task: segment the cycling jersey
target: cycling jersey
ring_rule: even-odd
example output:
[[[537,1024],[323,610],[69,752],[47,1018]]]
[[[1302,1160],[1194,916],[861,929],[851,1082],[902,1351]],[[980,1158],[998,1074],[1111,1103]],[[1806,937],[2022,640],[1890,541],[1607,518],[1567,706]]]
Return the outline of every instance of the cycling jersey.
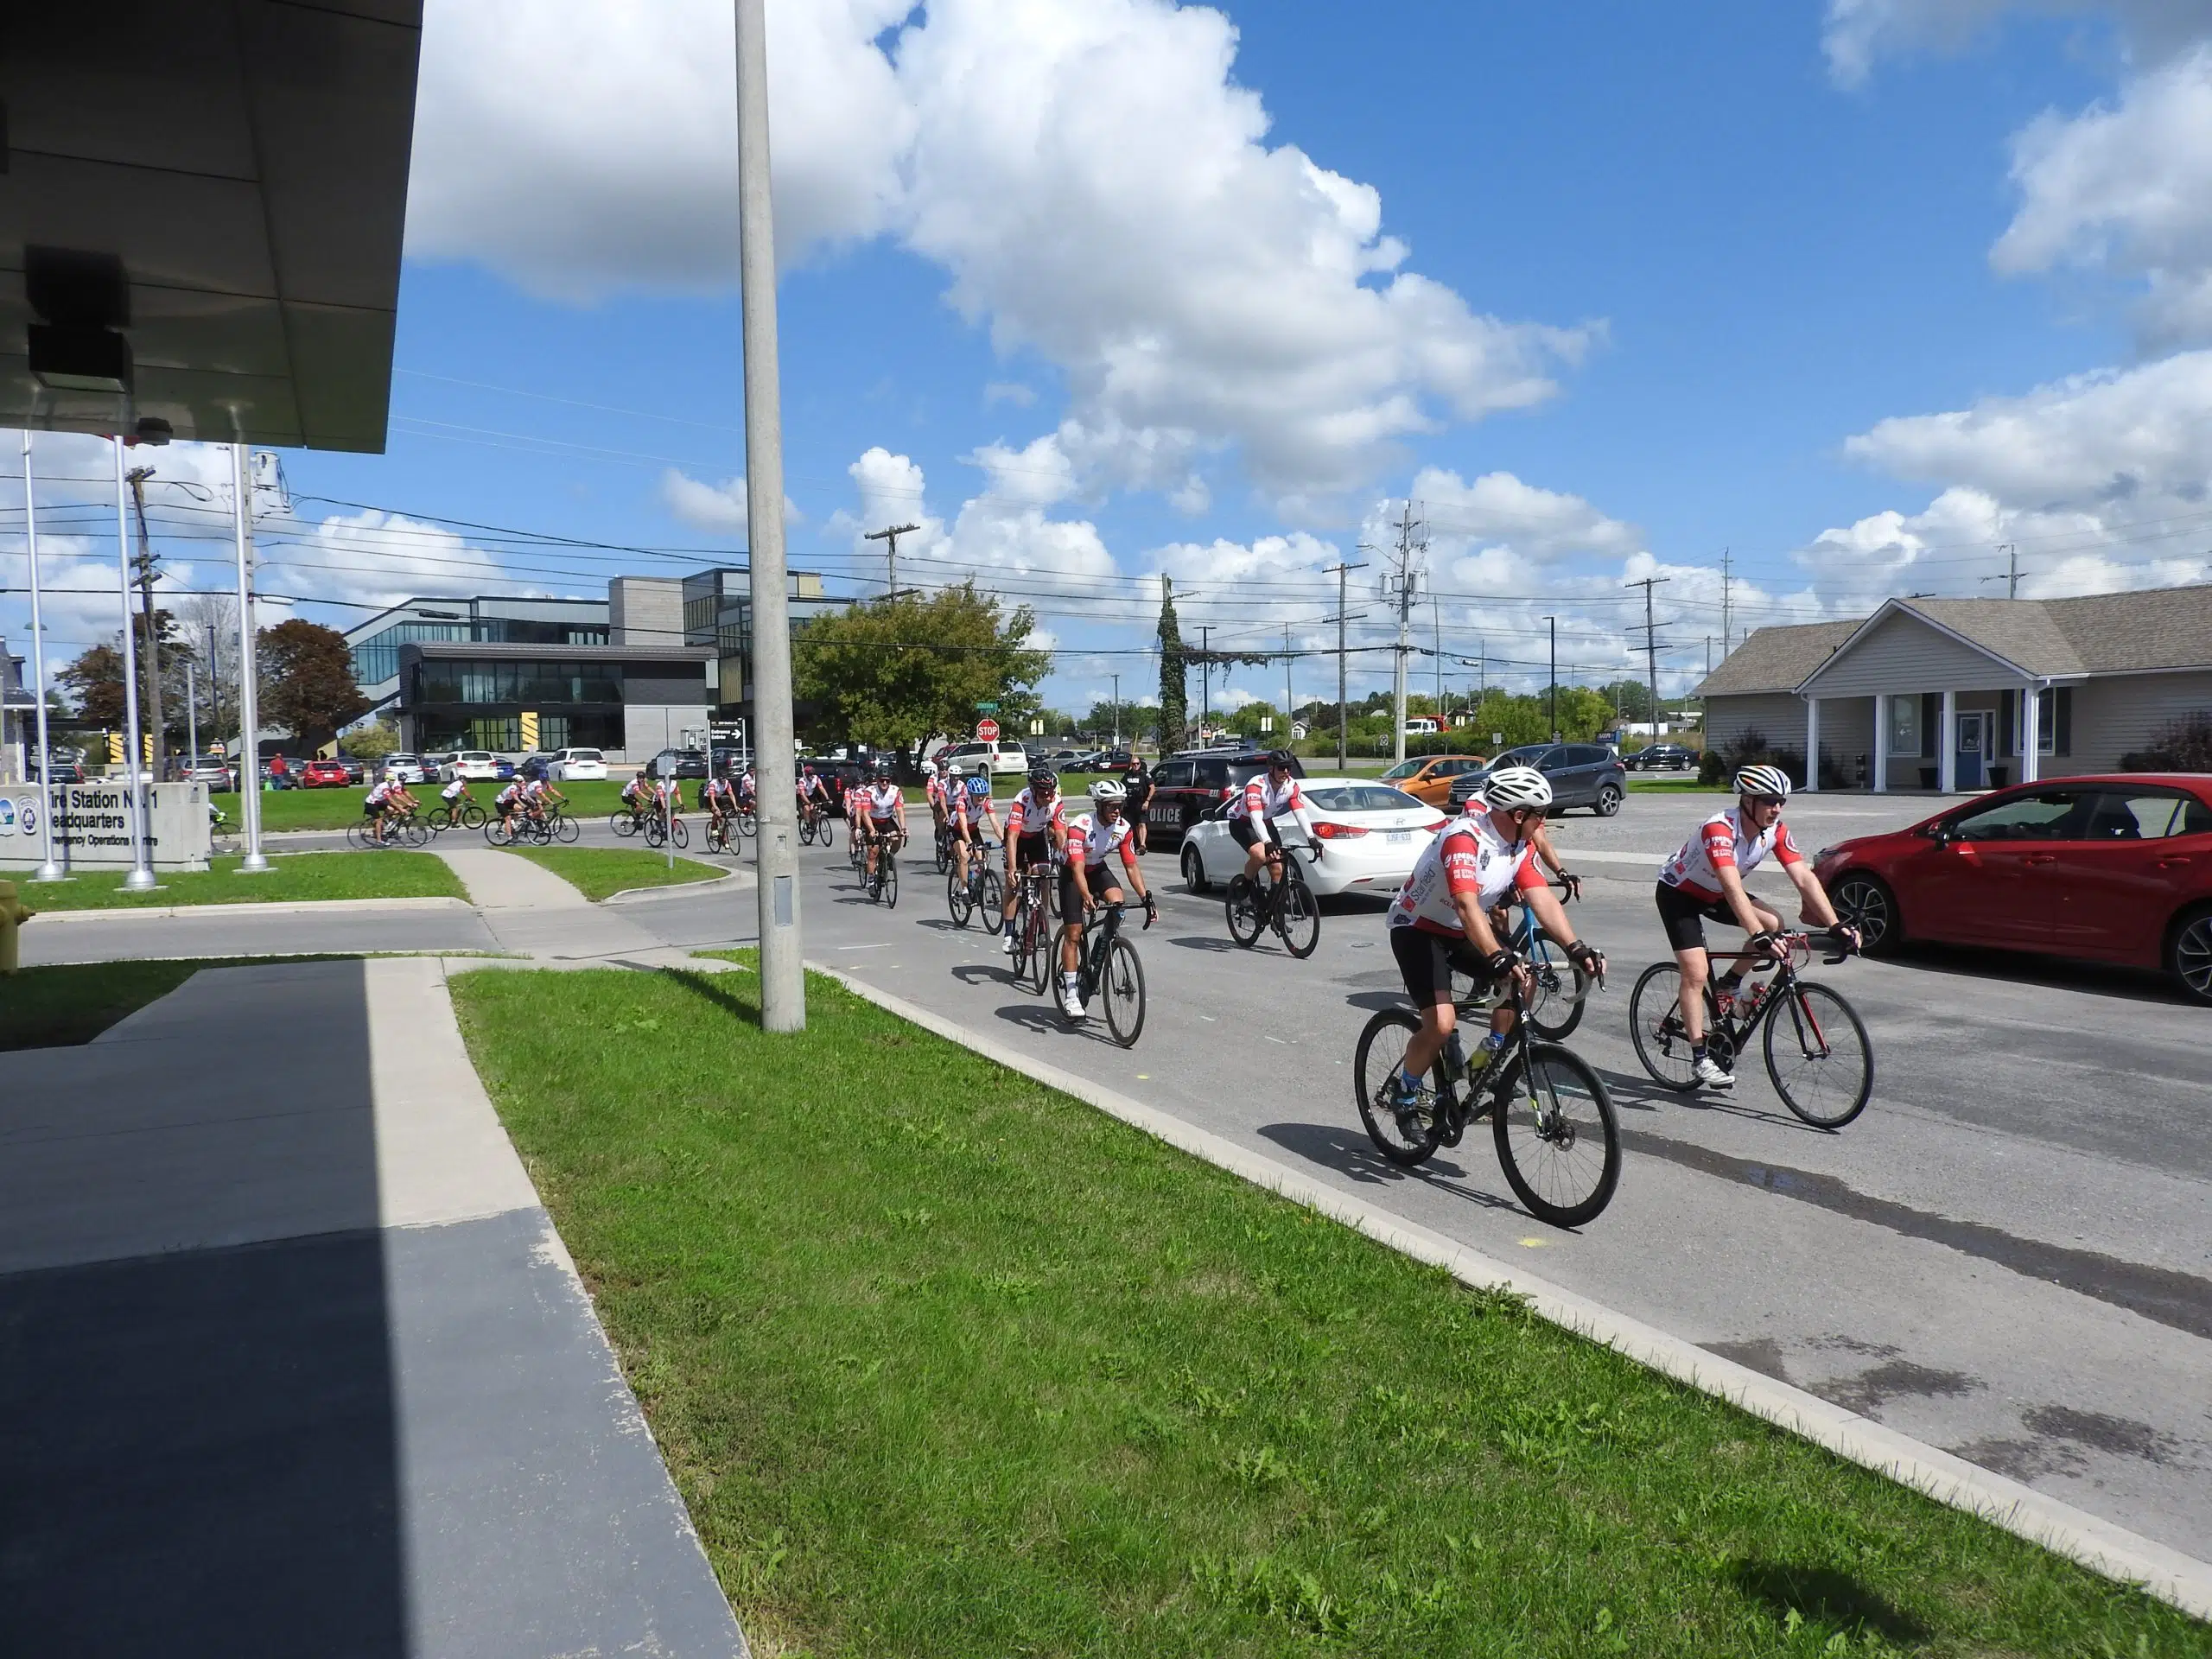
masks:
[[[736,791],[728,779],[722,779],[711,781],[707,787],[706,799],[710,805],[734,802]]]
[[[1079,847],[1086,871],[1101,870],[1110,856],[1118,852],[1124,867],[1134,872],[1138,868],[1131,824],[1125,816],[1109,822],[1095,814],[1079,817],[1070,828],[1071,842]]]
[[[740,779],[737,785],[737,791],[741,798],[748,800],[753,798],[757,791],[757,783],[754,776],[748,772]],[[728,780],[724,779],[723,783],[727,785]]]
[[[1806,861],[1780,818],[1764,834],[1752,834],[1743,820],[1740,807],[1732,807],[1708,818],[1691,838],[1661,868],[1659,881],[1709,902],[1724,898],[1717,872],[1720,868],[1734,868],[1742,874],[1753,870],[1771,852],[1785,868]]]
[[[625,785],[620,794],[620,798],[624,803],[635,804],[645,791],[645,786],[639,779],[633,779]]]
[[[1007,820],[1007,834],[1009,840],[1020,836],[1034,836],[1046,834],[1055,824],[1065,829],[1065,799],[1055,791],[1048,805],[1036,799],[1031,788],[1025,787],[1012,799]]]
[[[895,783],[887,782],[870,785],[866,791],[867,810],[871,819],[880,823],[887,823],[893,819],[902,802],[902,793]]]
[[[495,798],[495,804],[511,809],[521,798],[524,786],[518,783],[511,783],[500,791]]]
[[[441,792],[442,798],[449,803],[456,801],[466,789],[466,779],[456,778],[454,781],[447,785]]]
[[[1254,774],[1224,815],[1231,821],[1242,821],[1250,831],[1259,832],[1275,817],[1287,811],[1310,839],[1311,827],[1298,780],[1294,776],[1278,786],[1268,772]]]
[[[925,799],[934,807],[942,808],[946,805],[946,794],[944,784],[939,777],[932,776],[925,780]]]
[[[532,804],[540,803],[544,799],[549,785],[543,779],[533,779],[523,785],[523,798]]]
[[[971,826],[982,824],[987,813],[994,813],[993,798],[989,794],[972,795],[963,790],[955,792],[950,798],[952,814],[957,820]]]
[[[388,783],[379,783],[371,788],[365,798],[364,805],[369,807],[381,807],[387,804],[394,786]]]
[[[1532,842],[1509,842],[1486,812],[1452,821],[1425,849],[1389,910],[1390,927],[1414,927],[1439,935],[1465,937],[1456,897],[1473,893],[1484,911],[1503,902],[1511,892],[1538,890],[1547,886],[1535,860]]]

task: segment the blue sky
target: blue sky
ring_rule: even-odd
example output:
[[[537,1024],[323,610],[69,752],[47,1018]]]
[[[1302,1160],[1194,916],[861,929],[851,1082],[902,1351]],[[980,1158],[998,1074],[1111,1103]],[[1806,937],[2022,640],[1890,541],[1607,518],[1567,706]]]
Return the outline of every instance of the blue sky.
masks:
[[[1751,623],[1858,613],[1890,591],[1976,592],[2018,545],[2034,594],[2205,580],[2212,279],[2212,18],[2204,6],[1893,0],[1699,6],[1275,3],[1182,12],[1149,0],[960,0],[906,15],[896,0],[771,1],[791,556],[857,592],[881,574],[854,537],[892,514],[922,520],[907,580],[977,579],[1037,607],[1060,653],[1048,693],[1061,706],[1151,688],[1147,645],[1160,569],[1190,593],[1183,615],[1239,644],[1334,645],[1323,566],[1373,540],[1409,493],[1431,526],[1417,635],[1533,685],[1547,615],[1578,678],[1634,669],[1622,582],[1658,574],[1669,685],[1693,682],[1720,626],[1719,552],[1733,550],[1738,615]],[[685,0],[635,16],[551,0],[431,0],[389,453],[375,458],[289,453],[296,591],[367,604],[415,590],[594,592],[612,572],[682,566],[613,553],[518,556],[440,519],[517,527],[630,546],[740,548],[742,467],[728,179],[726,5]],[[1280,693],[1280,667],[1233,673],[1228,698]],[[1334,671],[1311,657],[1297,664],[1304,696]],[[1382,684],[1387,659],[1366,656],[1355,688]],[[1382,637],[1371,588],[1358,633]]]

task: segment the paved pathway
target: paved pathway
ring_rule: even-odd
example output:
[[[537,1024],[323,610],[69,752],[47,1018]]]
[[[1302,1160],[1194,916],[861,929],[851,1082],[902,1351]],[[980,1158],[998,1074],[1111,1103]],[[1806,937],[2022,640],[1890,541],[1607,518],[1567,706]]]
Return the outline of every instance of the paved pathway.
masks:
[[[10,1054],[0,1106],[0,1590],[12,1652],[181,1656],[279,1651],[359,1656],[742,1655],[745,1645],[579,1282],[466,1057],[435,960],[406,959],[210,970],[85,1046]]]

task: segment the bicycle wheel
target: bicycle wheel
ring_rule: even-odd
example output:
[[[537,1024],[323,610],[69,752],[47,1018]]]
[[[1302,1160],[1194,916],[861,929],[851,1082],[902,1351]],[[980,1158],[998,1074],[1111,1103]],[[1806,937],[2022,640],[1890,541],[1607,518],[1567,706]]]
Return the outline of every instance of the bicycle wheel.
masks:
[[[553,838],[566,844],[572,844],[584,833],[584,827],[564,812],[553,821]]]
[[[979,908],[984,917],[987,931],[993,936],[1000,935],[1005,925],[1003,915],[1003,885],[996,870],[986,869],[982,874],[980,887]]]
[[[680,849],[688,847],[689,833],[684,821],[679,818],[674,820],[670,827],[671,835],[676,847]]]
[[[467,829],[480,829],[487,820],[487,815],[483,808],[472,802],[465,804],[460,820],[461,826]]]
[[[1528,1016],[1533,1033],[1543,1040],[1559,1042],[1573,1033],[1580,1023],[1592,980],[1582,969],[1554,957],[1549,946],[1539,941],[1531,961],[1535,983],[1528,1002]]]
[[[1508,1182],[1524,1206],[1539,1219],[1561,1228],[1584,1225],[1604,1211],[1616,1190],[1621,1166],[1621,1139],[1610,1098],[1597,1072],[1572,1052],[1554,1044],[1529,1042],[1524,1075],[1520,1054],[1500,1058],[1506,1069],[1497,1084],[1497,1099],[1491,1112],[1497,1152]]]
[[[1043,995],[1050,987],[1057,958],[1056,931],[1052,925],[1048,904],[1040,898],[1029,908],[1030,948],[1028,960],[1028,985],[1034,994]]]
[[[946,893],[949,913],[955,927],[964,929],[972,917],[975,908],[974,897],[967,882],[963,880],[957,871],[946,877]]]
[[[508,844],[508,836],[504,821],[495,817],[486,821],[482,832],[487,844],[493,847],[501,847]]]
[[[1408,1007],[1393,1007],[1376,1012],[1362,1032],[1357,1046],[1353,1070],[1355,1104],[1371,1141],[1388,1160],[1405,1167],[1425,1162],[1441,1143],[1445,1128],[1441,1102],[1445,1076],[1440,1060],[1433,1067],[1414,1105],[1401,1113],[1380,1105],[1381,1093],[1402,1066],[1405,1052],[1420,1025],[1419,1015]]]
[[[1015,910],[1010,924],[1014,943],[1008,959],[1012,977],[1017,985],[1027,984],[1029,977],[1029,961],[1033,935],[1031,925],[1029,894],[1026,889],[1018,895]]]
[[[817,839],[816,823],[812,816],[802,813],[799,828],[799,836],[802,845],[812,845]]]
[[[1321,920],[1317,897],[1301,878],[1291,875],[1282,893],[1274,920],[1275,928],[1293,957],[1308,959],[1317,949]]]
[[[657,817],[646,821],[642,831],[643,838],[648,848],[658,849],[664,846],[668,839],[665,824]]]
[[[836,821],[823,815],[819,819],[817,829],[817,837],[825,849],[834,848],[836,836]]]
[[[631,838],[638,835],[639,827],[633,815],[626,810],[617,810],[609,816],[609,829],[619,838]]]
[[[1813,1127],[1833,1130],[1847,1125],[1861,1113],[1870,1098],[1874,1071],[1870,1039],[1856,1011],[1840,994],[1824,984],[1799,982],[1781,1006],[1768,1012],[1764,1039],[1764,1062],[1779,1096],[1796,1115]]]
[[[1108,1028],[1115,1041],[1124,1049],[1133,1046],[1142,1032],[1146,1011],[1146,988],[1141,962],[1132,943],[1117,934],[1111,941],[1101,978]]]
[[[757,814],[753,808],[741,808],[738,816],[738,826],[741,837],[757,837],[759,830]]]
[[[1266,916],[1261,894],[1254,879],[1241,873],[1229,881],[1224,902],[1228,930],[1232,939],[1239,947],[1249,948],[1254,944],[1266,925]]]
[[[442,834],[447,830],[454,826],[454,817],[450,808],[442,806],[432,810],[427,818],[428,826],[433,834]]]
[[[432,838],[433,833],[429,827],[416,820],[411,818],[403,826],[406,845],[410,848],[419,849],[427,845]]]
[[[1697,1088],[1691,1045],[1683,1026],[1679,1007],[1680,970],[1675,962],[1669,961],[1652,964],[1643,971],[1632,991],[1630,1012],[1632,1039],[1639,1060],[1655,1082],[1669,1090],[1687,1093]],[[1711,1033],[1718,1024],[1709,987],[1707,995],[1707,1030]]]
[[[899,868],[896,860],[886,856],[880,868],[880,895],[887,908],[895,909],[899,893]]]

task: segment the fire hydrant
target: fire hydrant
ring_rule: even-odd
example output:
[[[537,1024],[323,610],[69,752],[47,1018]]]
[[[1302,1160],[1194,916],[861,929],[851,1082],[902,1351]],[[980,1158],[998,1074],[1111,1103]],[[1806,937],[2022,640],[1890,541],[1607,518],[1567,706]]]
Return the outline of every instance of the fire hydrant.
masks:
[[[11,975],[19,969],[19,931],[22,925],[33,918],[37,912],[22,905],[18,900],[16,885],[10,881],[0,881],[0,975]]]

